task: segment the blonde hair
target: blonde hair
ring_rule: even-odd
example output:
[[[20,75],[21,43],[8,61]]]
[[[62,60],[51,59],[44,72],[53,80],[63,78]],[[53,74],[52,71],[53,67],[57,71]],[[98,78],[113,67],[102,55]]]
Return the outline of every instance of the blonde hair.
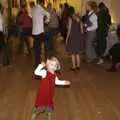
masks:
[[[57,66],[57,70],[60,70],[61,66],[60,68],[60,63],[58,59],[55,57],[51,57],[47,59],[47,63],[50,61],[52,61],[56,62]]]

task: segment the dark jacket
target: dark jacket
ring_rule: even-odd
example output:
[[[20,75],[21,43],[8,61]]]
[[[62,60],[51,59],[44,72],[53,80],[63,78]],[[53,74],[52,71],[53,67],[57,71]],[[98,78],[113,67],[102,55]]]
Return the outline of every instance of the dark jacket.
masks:
[[[100,31],[105,33],[106,35],[108,33],[109,27],[111,24],[111,17],[109,13],[108,9],[104,9],[106,8],[102,9],[97,13],[98,19],[98,29],[99,33]]]
[[[117,59],[119,58],[120,60],[120,42],[119,42],[114,45],[113,46],[110,50],[109,53],[112,57],[112,58]]]

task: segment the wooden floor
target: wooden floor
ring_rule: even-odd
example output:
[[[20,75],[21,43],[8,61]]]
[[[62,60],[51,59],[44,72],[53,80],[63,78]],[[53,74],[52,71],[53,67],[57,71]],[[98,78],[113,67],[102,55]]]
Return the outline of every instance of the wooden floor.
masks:
[[[73,73],[67,70],[70,66],[70,62],[63,51],[64,51],[63,46],[60,46],[59,51],[58,49],[60,59],[62,64],[62,71],[61,79],[66,79],[72,81],[72,84],[70,88],[56,88],[55,97],[55,109],[53,115],[54,113],[54,120],[120,120],[120,73],[108,73],[104,71],[103,67],[101,67],[84,63],[81,64],[81,71],[77,73]],[[14,65],[13,66],[8,68],[0,69],[0,120],[31,120],[31,112],[34,102],[38,85],[38,81],[33,80],[32,78],[33,74],[32,65],[32,58],[27,56],[18,56]],[[38,119],[39,120],[43,120],[43,116],[41,113]]]

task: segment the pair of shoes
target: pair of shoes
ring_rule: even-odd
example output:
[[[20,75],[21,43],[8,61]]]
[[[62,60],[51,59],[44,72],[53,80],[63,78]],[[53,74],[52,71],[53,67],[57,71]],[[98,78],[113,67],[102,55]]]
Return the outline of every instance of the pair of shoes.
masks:
[[[99,65],[103,64],[105,62],[101,59],[96,63]]]

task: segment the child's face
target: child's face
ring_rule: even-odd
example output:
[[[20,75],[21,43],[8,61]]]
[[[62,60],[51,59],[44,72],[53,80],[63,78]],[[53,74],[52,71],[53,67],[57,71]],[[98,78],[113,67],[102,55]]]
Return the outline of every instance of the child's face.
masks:
[[[47,64],[47,68],[49,71],[53,71],[53,72],[57,70],[57,65],[56,61],[49,61]]]

